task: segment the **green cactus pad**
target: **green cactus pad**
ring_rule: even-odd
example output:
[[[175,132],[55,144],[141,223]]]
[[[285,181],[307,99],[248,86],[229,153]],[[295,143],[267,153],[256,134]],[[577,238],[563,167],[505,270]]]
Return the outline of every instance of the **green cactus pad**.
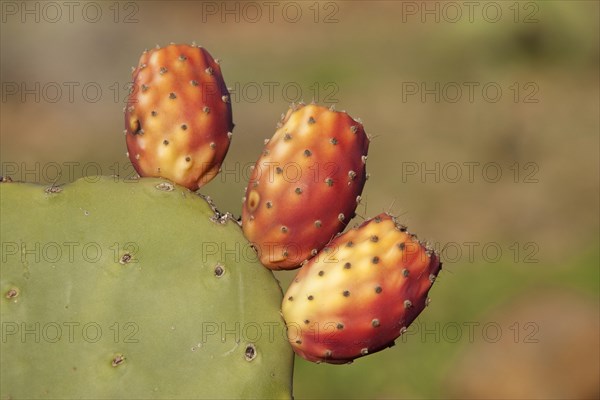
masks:
[[[282,292],[272,273],[261,265],[238,225],[229,215],[221,215],[201,196],[161,179],[148,178],[127,182],[108,177],[89,177],[62,187],[46,187],[22,183],[0,183],[1,236],[2,246],[0,273],[1,348],[0,399],[99,399],[291,398],[293,358],[279,310]]]

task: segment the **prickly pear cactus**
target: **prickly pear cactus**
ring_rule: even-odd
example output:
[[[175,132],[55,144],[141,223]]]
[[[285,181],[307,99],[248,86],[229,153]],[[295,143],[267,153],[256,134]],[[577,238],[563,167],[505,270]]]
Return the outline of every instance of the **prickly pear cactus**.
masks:
[[[144,178],[131,183],[108,177],[89,177],[63,187],[46,188],[32,184],[0,183],[2,255],[0,270],[1,350],[0,399],[59,398],[63,399],[240,398],[291,398],[293,352],[285,337],[285,327],[278,310],[282,293],[271,272],[261,266],[237,224],[229,216],[216,213],[206,200],[188,190],[157,178]]]

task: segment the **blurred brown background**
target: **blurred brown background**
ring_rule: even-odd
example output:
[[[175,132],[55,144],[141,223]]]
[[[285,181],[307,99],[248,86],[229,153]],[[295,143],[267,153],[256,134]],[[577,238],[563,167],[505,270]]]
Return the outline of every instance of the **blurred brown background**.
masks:
[[[296,359],[295,398],[597,398],[600,394],[599,371],[599,2],[590,1],[404,2],[382,1],[324,2],[71,2],[3,2],[2,6],[0,75],[2,80],[0,172],[18,180],[65,183],[86,174],[132,174],[125,154],[122,112],[131,70],[144,48],[176,42],[201,44],[221,61],[225,80],[233,90],[235,136],[221,176],[202,189],[223,209],[239,215],[247,170],[260,154],[263,139],[273,135],[276,121],[292,100],[315,100],[362,118],[367,132],[376,137],[370,147],[368,170],[371,174],[358,213],[365,218],[386,210],[399,214],[408,227],[441,250],[445,268],[431,294],[432,304],[394,348],[344,366],[316,365]],[[276,274],[285,289],[294,272]]]

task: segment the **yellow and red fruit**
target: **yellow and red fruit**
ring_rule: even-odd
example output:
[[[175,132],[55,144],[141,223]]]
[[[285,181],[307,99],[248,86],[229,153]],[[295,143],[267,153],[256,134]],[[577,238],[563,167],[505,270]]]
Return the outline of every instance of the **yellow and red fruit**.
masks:
[[[270,269],[293,269],[317,253],[338,233],[343,230],[354,214],[367,177],[365,165],[368,151],[369,141],[362,124],[346,113],[313,104],[292,107],[282,119],[273,137],[267,142],[262,155],[256,163],[246,190],[242,215],[242,224],[244,233],[257,249],[262,263]]]
[[[390,215],[384,213],[337,237],[321,252],[302,267],[285,294],[282,305],[282,313],[288,327],[288,338],[296,353],[309,361],[339,364],[349,362],[356,358],[376,352],[392,345],[395,339],[402,334],[428,303],[428,293],[442,267],[438,255],[422,244]]]
[[[218,173],[222,162],[228,150],[233,128],[231,104],[228,91],[222,76],[220,66],[204,48],[193,45],[173,45],[143,52],[137,67],[133,71],[133,84],[125,112],[126,139],[129,159],[140,176],[163,177],[190,189],[195,190],[207,183]]]

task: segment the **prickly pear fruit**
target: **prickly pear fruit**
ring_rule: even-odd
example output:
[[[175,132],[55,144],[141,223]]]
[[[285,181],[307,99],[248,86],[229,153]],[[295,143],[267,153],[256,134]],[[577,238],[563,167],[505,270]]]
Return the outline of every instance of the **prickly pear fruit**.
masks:
[[[392,345],[395,339],[402,334],[428,303],[427,295],[441,267],[438,256],[423,245],[391,216],[384,213],[337,237],[315,257],[302,267],[284,296],[282,312],[288,328],[288,338],[296,353],[309,361],[333,363],[345,363],[362,356],[376,352]]]
[[[108,399],[291,398],[293,353],[284,335],[285,326],[280,315],[281,290],[272,273],[260,264],[238,225],[228,214],[219,214],[200,196],[162,179],[144,177],[137,182],[118,182],[111,178],[88,177],[66,186],[45,188],[37,185],[18,183],[0,183],[0,202],[2,249],[0,272],[0,315],[2,323],[1,340],[0,399]]]
[[[367,177],[365,166],[369,144],[369,140],[362,125],[346,113],[311,104],[292,107],[282,119],[274,136],[267,142],[262,155],[255,164],[246,192],[243,206],[242,221],[244,233],[257,249],[262,263],[270,269],[293,269],[315,254],[339,232],[343,230],[353,216]]]
[[[140,176],[163,177],[188,188],[194,190],[209,182],[218,172],[229,147],[233,125],[230,99],[218,62],[202,47],[172,44],[163,48],[158,48],[143,52],[137,67],[133,71],[133,84],[125,112],[125,132],[129,159]]]

